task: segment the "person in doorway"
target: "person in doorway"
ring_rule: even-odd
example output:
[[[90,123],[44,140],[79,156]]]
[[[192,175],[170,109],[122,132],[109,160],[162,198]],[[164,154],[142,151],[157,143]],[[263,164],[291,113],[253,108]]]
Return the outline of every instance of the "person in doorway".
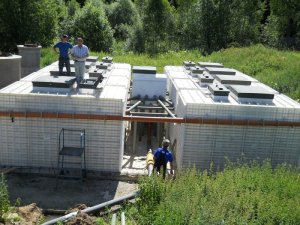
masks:
[[[158,148],[155,153],[154,156],[154,167],[157,171],[159,175],[160,171],[160,168],[163,167],[163,178],[165,178],[165,175],[167,171],[167,167],[168,161],[170,164],[170,170],[172,175],[173,173],[173,156],[171,152],[168,148],[169,148],[170,142],[168,139],[164,139],[162,142],[162,148]]]
[[[64,65],[66,67],[67,75],[70,76],[70,60],[69,56],[70,52],[73,47],[68,41],[68,37],[65,33],[65,35],[63,35],[61,41],[57,43],[53,46],[54,51],[58,54],[59,54],[59,74],[62,75]]]
[[[74,60],[75,70],[76,80],[78,85],[84,78],[85,70],[85,63],[86,59],[89,55],[89,50],[87,46],[83,44],[83,39],[79,37],[78,39],[77,37],[77,45],[73,47],[72,52],[71,54]]]

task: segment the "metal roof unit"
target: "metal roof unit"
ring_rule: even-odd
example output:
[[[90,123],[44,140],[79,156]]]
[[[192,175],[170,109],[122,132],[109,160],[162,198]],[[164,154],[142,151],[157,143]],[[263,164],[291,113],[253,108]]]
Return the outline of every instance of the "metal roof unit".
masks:
[[[206,87],[211,84],[213,83],[214,79],[210,74],[206,72],[207,73],[201,74],[198,75],[199,83],[201,87]]]
[[[196,63],[192,61],[184,61],[183,64],[184,68],[188,70],[192,67],[195,67],[196,65]]]
[[[229,88],[231,92],[232,97],[239,102],[243,104],[273,104],[274,95],[275,94],[262,87],[258,86],[247,86],[235,85],[231,85]]]
[[[132,71],[135,74],[156,74],[156,69],[157,71],[156,67],[148,66],[133,66]]]
[[[75,77],[65,76],[41,76],[43,77],[39,77],[32,81],[33,87],[48,87],[65,88],[71,88],[75,82],[76,80],[76,78]]]
[[[209,62],[198,62],[198,64],[199,66],[204,68],[211,67],[216,67],[223,68],[224,67],[223,64],[219,63]]]
[[[245,77],[238,75],[234,76],[222,75],[216,75],[215,77],[217,81],[218,81],[222,84],[227,86],[228,85],[251,85],[251,80],[250,80]]]
[[[232,69],[228,68],[212,67],[206,67],[206,71],[207,71],[212,75],[236,75],[236,71]]]
[[[102,62],[108,63],[112,63],[113,61],[113,57],[108,56],[104,56],[102,59]]]
[[[50,74],[53,76],[60,76],[60,73],[58,67],[54,68],[50,70]],[[75,69],[76,68],[72,67],[70,69],[70,74],[71,76],[75,76]],[[63,76],[67,76],[67,72],[65,68],[64,67],[63,73],[62,71]]]

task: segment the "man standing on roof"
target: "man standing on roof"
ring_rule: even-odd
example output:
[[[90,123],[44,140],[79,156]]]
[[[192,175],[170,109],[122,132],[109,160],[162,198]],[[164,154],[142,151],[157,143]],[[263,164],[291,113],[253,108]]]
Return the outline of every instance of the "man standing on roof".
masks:
[[[62,36],[62,40],[54,45],[53,48],[56,53],[59,54],[59,74],[62,75],[63,67],[65,66],[67,71],[67,75],[70,76],[70,61],[69,57],[70,51],[73,47],[68,41],[68,37],[66,34]],[[59,49],[59,51],[56,50]]]
[[[162,165],[163,168],[163,178],[165,178],[165,176],[167,169],[167,163],[170,162],[171,175],[172,173],[173,175],[173,156],[171,152],[168,148],[170,144],[170,142],[168,139],[164,139],[162,143],[162,148],[158,148],[155,153],[154,155],[154,159],[155,163],[154,164],[154,168],[156,168],[157,172],[160,173],[160,169]]]
[[[87,46],[83,44],[83,39],[79,37],[77,39],[77,45],[73,47],[71,55],[73,56],[75,68],[75,71],[77,83],[78,84],[81,82],[84,77],[85,71],[85,63],[86,59],[89,55],[89,50]]]

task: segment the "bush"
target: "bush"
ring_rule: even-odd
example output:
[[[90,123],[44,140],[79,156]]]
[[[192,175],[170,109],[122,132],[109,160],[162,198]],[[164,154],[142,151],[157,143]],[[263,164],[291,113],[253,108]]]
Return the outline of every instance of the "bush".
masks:
[[[16,50],[16,44],[23,44],[26,42],[39,43],[43,46],[48,46],[52,44],[53,40],[56,35],[58,22],[58,12],[57,14],[58,6],[55,0],[12,0],[8,1],[0,1],[0,9],[1,33],[0,38],[1,46],[1,50],[8,51],[12,51]]]
[[[113,32],[111,27],[104,12],[103,7],[97,7],[92,4],[94,3],[88,3],[75,15],[72,31],[73,36],[79,37],[79,36],[83,37],[86,45],[91,49],[95,51],[107,51],[107,52],[112,50],[114,40],[113,36]]]

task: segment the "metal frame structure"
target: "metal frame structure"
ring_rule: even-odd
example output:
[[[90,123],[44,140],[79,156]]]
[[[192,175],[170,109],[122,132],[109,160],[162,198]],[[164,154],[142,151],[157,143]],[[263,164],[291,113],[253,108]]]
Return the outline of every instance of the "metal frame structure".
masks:
[[[57,171],[57,177],[61,176],[59,175],[65,176],[64,173],[64,169],[66,169],[64,166],[65,164],[70,165],[80,165],[81,175],[81,179],[83,180],[86,176],[86,165],[85,146],[86,138],[84,129],[68,129],[62,128],[59,134],[58,152]],[[80,146],[67,146],[65,143],[65,132],[74,132],[79,134],[80,140]],[[80,162],[65,161],[67,157],[68,158],[73,158],[75,157],[80,158]]]

